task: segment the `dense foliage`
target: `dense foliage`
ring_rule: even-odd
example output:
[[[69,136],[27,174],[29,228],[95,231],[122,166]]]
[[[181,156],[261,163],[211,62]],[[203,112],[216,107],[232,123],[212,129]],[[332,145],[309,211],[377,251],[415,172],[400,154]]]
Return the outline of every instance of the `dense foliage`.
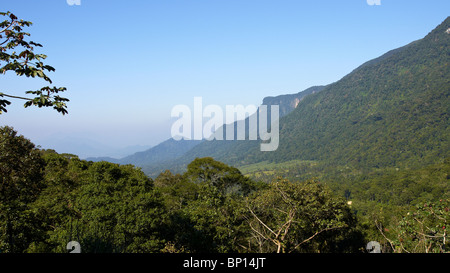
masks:
[[[220,253],[235,252],[346,252],[362,249],[364,241],[358,236],[344,236],[356,232],[356,220],[344,199],[333,195],[330,190],[316,181],[292,183],[283,180],[270,183],[259,183],[242,175],[238,169],[209,158],[197,159],[190,163],[185,174],[174,175],[168,171],[161,173],[154,181],[134,166],[81,160],[71,154],[58,154],[50,150],[39,150],[29,141],[9,127],[3,127],[0,140],[2,144],[0,163],[2,181],[0,205],[0,252],[67,252],[66,246],[71,241],[79,242],[83,252],[216,252]],[[277,237],[267,233],[263,226],[274,230],[281,228]]]
[[[1,252],[11,252],[20,251],[26,248],[37,232],[34,220],[34,215],[30,210],[29,204],[33,202],[37,199],[37,194],[44,186],[41,170],[44,165],[43,161],[34,145],[22,136],[17,136],[17,132],[7,126],[0,128],[0,221],[0,246]]]
[[[275,178],[267,182],[258,182],[244,175],[237,169],[209,158],[197,158],[189,164],[185,173],[177,175],[165,170],[154,181],[134,166],[81,160],[76,156],[68,154],[58,154],[51,150],[39,150],[29,141],[9,127],[2,127],[1,132],[0,174],[2,179],[0,201],[0,252],[67,252],[67,244],[72,241],[80,242],[82,252],[97,253],[174,253],[179,252],[202,253],[229,253],[356,252],[365,251],[365,244],[370,240],[377,240],[383,243],[383,252],[448,252],[448,199],[441,198],[438,202],[421,203],[424,199],[418,199],[414,206],[384,206],[377,207],[391,209],[388,213],[351,205],[344,197],[351,197],[358,188],[346,189],[343,197],[339,189],[333,189],[314,178],[298,182]],[[376,207],[383,202],[376,200],[353,199],[358,203]],[[441,190],[437,187],[430,187],[434,194],[444,196],[449,194],[445,184]],[[357,212],[354,207],[362,209]],[[394,214],[397,221],[392,220]]]
[[[400,223],[403,218],[409,212],[412,216],[418,207],[428,204],[442,205],[446,200],[450,200],[450,161],[446,159],[443,163],[435,164],[415,169],[386,168],[376,169],[369,172],[363,172],[356,168],[352,168],[348,166],[328,167],[313,161],[293,161],[282,163],[271,163],[263,162],[242,168],[243,173],[252,179],[267,182],[281,176],[293,182],[306,180],[315,177],[328,187],[337,195],[345,198],[358,218],[358,223],[364,231],[366,237],[381,243],[384,251],[397,251],[405,252],[405,249],[399,249],[389,242],[398,236]],[[444,221],[441,226],[446,226]]]

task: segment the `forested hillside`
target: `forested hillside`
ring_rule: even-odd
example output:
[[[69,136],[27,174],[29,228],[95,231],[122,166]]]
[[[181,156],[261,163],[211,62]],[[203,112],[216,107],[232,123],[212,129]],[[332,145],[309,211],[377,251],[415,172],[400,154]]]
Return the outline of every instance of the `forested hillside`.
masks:
[[[293,159],[318,160],[333,164],[339,164],[343,162],[362,167],[410,167],[441,162],[450,155],[450,129],[449,125],[450,105],[450,71],[449,67],[450,35],[445,32],[450,26],[449,18],[423,39],[409,45],[377,61],[362,66],[347,76],[316,95],[307,97],[291,115],[287,116],[282,124],[279,150],[271,154],[263,154],[267,159],[279,162]]]
[[[259,145],[253,141],[215,141],[202,143],[187,153],[181,161],[189,161],[197,157],[212,156],[216,159],[237,166],[242,166],[264,161],[279,162],[294,160],[317,160],[323,163],[337,165],[348,164],[362,168],[397,167],[421,166],[441,162],[450,155],[450,130],[449,126],[450,100],[450,71],[449,67],[450,35],[446,31],[450,26],[450,18],[447,19],[423,39],[388,53],[359,67],[339,81],[327,86],[320,92],[307,96],[300,102],[295,110],[280,120],[280,145],[277,151],[268,153],[259,151]]]

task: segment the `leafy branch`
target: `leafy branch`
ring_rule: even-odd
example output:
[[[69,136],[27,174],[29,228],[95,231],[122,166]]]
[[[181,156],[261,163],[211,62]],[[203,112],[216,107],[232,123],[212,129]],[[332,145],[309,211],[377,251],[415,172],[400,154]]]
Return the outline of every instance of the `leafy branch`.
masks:
[[[15,15],[9,12],[0,12],[0,16],[4,16],[8,18],[0,23],[0,73],[5,75],[7,71],[14,71],[17,76],[36,77],[41,78],[45,81],[51,84],[52,80],[47,76],[46,72],[52,72],[56,70],[52,66],[44,64],[43,60],[48,57],[43,54],[36,54],[34,51],[35,47],[42,47],[41,44],[31,41],[26,41],[25,38],[31,34],[22,31],[24,27],[28,27],[32,25],[30,21],[19,20]],[[65,87],[53,87],[47,86],[35,91],[27,91],[26,94],[32,94],[36,97],[29,98],[0,92],[0,98],[5,97],[15,99],[26,100],[24,107],[34,106],[43,107],[52,107],[57,111],[63,115],[68,113],[66,104],[69,100],[60,96],[56,93],[67,91]],[[8,100],[4,99],[0,99],[0,113],[7,112],[6,107],[12,103]],[[19,52],[15,51],[18,49],[22,50]]]

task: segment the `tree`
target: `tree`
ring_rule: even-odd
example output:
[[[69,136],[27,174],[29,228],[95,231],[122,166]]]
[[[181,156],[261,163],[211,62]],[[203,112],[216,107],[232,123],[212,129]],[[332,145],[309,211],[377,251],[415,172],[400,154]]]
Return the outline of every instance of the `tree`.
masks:
[[[42,170],[44,163],[41,159],[39,152],[31,142],[22,136],[18,136],[16,131],[10,127],[1,127],[0,130],[0,252],[23,252],[28,246],[31,237],[36,229],[34,225],[34,216],[30,209],[30,203],[36,199],[43,187],[42,181]]]
[[[30,36],[30,34],[22,31],[24,27],[29,27],[32,23],[28,21],[20,20],[13,14],[9,12],[0,12],[0,16],[4,16],[8,18],[0,23],[0,73],[4,74],[8,71],[13,71],[19,76],[23,76],[35,78],[36,77],[41,78],[51,84],[52,80],[47,76],[46,72],[51,72],[56,70],[51,66],[43,63],[47,56],[43,54],[36,54],[34,51],[35,47],[43,47],[38,43],[25,40],[26,36]],[[0,98],[9,98],[25,100],[24,107],[35,106],[40,107],[52,107],[57,111],[63,115],[68,113],[66,104],[69,100],[58,95],[58,93],[66,91],[66,87],[56,87],[44,86],[40,90],[32,91],[26,91],[26,94],[34,95],[34,98],[13,95],[4,93],[0,89]],[[6,99],[0,99],[0,113],[7,112],[6,107],[12,103]]]
[[[180,205],[178,211],[174,211],[172,206],[172,228],[175,232],[172,236],[177,249],[184,249],[191,252],[212,252],[216,253],[239,252],[245,250],[241,246],[248,232],[248,228],[245,221],[246,210],[244,200],[252,192],[257,190],[259,185],[241,174],[239,170],[210,158],[197,158],[189,164],[186,173],[181,177],[172,175],[168,172],[161,174],[156,180],[158,185],[162,186],[167,200],[175,200]]]
[[[416,205],[414,209],[410,210],[399,222],[398,226],[394,232],[396,234],[396,238],[392,239],[387,239],[395,252],[418,253],[450,253],[450,246],[448,230],[448,225],[450,222],[450,214],[449,210],[450,204],[450,200],[441,199],[438,203],[427,203]],[[385,236],[383,230],[379,229],[381,233]]]
[[[83,252],[94,253],[104,252],[108,253],[119,252],[157,252],[164,246],[164,239],[161,235],[165,229],[165,210],[159,193],[154,190],[152,180],[147,177],[138,169],[131,165],[119,165],[106,162],[98,162],[94,163],[72,158],[68,159],[63,155],[47,156],[46,189],[35,203],[35,209],[45,224],[46,234],[42,242],[47,247],[40,247],[47,252],[65,252],[67,242],[76,241],[80,243]],[[63,189],[64,194],[57,193]],[[54,177],[59,181],[53,182]]]
[[[173,174],[168,170],[164,171],[154,180],[154,185],[161,193],[163,197],[166,209],[170,212],[175,212],[182,209],[189,202],[195,199],[198,193],[198,185],[194,183],[187,181],[183,175],[179,174]]]
[[[208,183],[215,187],[223,194],[236,194],[244,197],[262,185],[257,183],[256,183],[243,175],[236,167],[229,166],[224,163],[217,161],[210,157],[206,157],[204,158],[197,158],[190,163],[187,168],[187,172],[184,174],[187,180],[196,183]]]
[[[76,189],[79,188],[82,181],[86,180],[88,167],[92,164],[84,160],[80,160],[75,156],[67,154],[59,154],[52,150],[41,150],[41,156],[45,163],[42,182],[46,185],[32,205],[33,212],[39,220],[41,224],[39,228],[40,230],[27,250],[27,252],[52,252],[56,251],[59,241],[55,240],[56,234],[60,234],[60,227],[65,226],[69,219],[73,219],[80,215],[72,208],[76,200]],[[69,242],[65,237],[62,245]],[[87,250],[83,246],[83,251]]]
[[[327,188],[312,180],[302,183],[292,183],[286,180],[281,179],[270,184],[269,188],[257,193],[257,196],[248,203],[248,224],[252,230],[248,240],[253,252],[263,253],[268,252],[284,253],[297,252],[335,252],[356,251],[354,245],[358,246],[360,242],[348,242],[352,240],[357,240],[361,238],[353,228],[355,220],[344,200],[333,196]]]

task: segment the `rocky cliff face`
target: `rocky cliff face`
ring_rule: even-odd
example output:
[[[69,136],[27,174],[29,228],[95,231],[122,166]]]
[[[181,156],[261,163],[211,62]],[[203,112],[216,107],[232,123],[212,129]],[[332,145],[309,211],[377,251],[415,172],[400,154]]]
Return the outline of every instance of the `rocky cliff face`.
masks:
[[[263,99],[263,105],[279,105],[280,113],[280,117],[284,116],[293,111],[304,98],[308,95],[319,92],[325,88],[325,86],[314,86],[295,94],[282,95],[274,97],[267,97]]]

